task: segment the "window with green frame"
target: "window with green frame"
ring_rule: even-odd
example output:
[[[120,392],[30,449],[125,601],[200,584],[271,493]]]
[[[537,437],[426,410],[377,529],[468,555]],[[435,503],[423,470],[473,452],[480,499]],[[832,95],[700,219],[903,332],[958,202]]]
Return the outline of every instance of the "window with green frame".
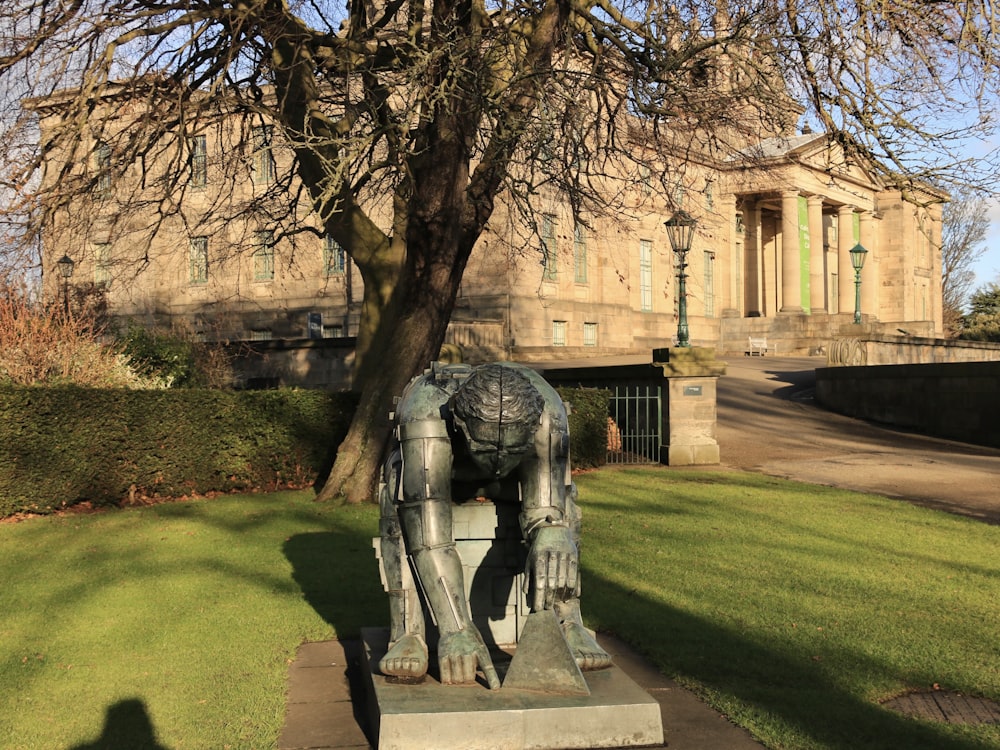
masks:
[[[207,283],[208,277],[208,238],[204,236],[190,238],[189,249],[189,282],[193,284],[202,284]]]
[[[567,346],[567,321],[559,320],[553,321],[552,334],[552,342],[553,346]]]
[[[255,250],[253,255],[254,267],[254,279],[258,281],[268,281],[274,279],[274,245],[273,232],[264,230],[256,232],[255,243]]]
[[[253,167],[253,179],[256,184],[271,184],[275,178],[275,168],[272,149],[274,129],[272,125],[261,125],[252,127]]]
[[[111,268],[112,264],[111,257],[111,243],[102,242],[94,244],[94,281],[97,286],[106,287],[111,283]]]
[[[346,270],[346,250],[332,237],[328,235],[324,236],[323,252],[323,260],[324,274],[327,276],[335,276],[344,274]]]
[[[577,283],[586,283],[588,279],[587,274],[587,242],[586,229],[583,224],[577,222],[574,227],[574,281]]]
[[[652,311],[653,306],[652,301],[652,242],[649,240],[640,240],[640,299],[642,311]]]
[[[543,275],[544,280],[553,281],[557,279],[557,252],[556,229],[556,218],[554,214],[543,214],[541,228]]]
[[[95,182],[95,191],[96,195],[103,197],[110,194],[112,185],[111,162],[111,148],[109,144],[102,142],[96,144],[94,152]]]
[[[714,272],[715,274],[715,253],[712,251],[704,251],[704,309],[705,307],[704,315],[707,317],[715,317]]]
[[[189,184],[193,187],[205,187],[207,184],[207,140],[205,135],[197,135],[188,139],[188,150]]]

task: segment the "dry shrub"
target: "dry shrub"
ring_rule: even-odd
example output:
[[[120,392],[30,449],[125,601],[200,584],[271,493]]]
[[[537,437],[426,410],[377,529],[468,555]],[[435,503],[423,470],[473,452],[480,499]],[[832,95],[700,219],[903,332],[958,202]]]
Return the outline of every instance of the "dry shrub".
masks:
[[[126,358],[115,347],[101,341],[101,332],[92,315],[65,311],[57,306],[47,306],[33,301],[25,288],[8,284],[0,288],[0,383],[15,385],[35,385],[74,384],[99,387],[156,388],[165,386],[160,379],[140,376],[131,369]]]

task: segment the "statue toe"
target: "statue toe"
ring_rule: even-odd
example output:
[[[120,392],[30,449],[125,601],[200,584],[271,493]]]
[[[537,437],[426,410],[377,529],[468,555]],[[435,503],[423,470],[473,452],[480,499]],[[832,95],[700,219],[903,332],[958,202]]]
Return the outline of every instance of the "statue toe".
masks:
[[[611,666],[612,658],[597,642],[591,633],[580,623],[568,621],[563,624],[565,637],[577,664],[581,670],[590,671],[601,669]]]
[[[428,668],[428,650],[426,644],[421,637],[414,635],[406,635],[391,645],[385,656],[379,662],[379,669],[384,675],[408,679],[417,679],[426,675]]]

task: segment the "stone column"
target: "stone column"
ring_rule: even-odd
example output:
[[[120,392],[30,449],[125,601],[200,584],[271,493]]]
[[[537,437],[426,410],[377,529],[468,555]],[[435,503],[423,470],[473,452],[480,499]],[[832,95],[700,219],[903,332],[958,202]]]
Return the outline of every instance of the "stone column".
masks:
[[[861,299],[861,310],[864,315],[870,315],[877,319],[879,315],[879,298],[880,276],[879,272],[880,262],[874,228],[874,220],[872,212],[866,211],[860,215],[860,242],[868,252],[865,265],[862,270]]]
[[[721,459],[716,436],[717,410],[717,378],[725,374],[726,364],[715,359],[715,349],[705,347],[682,348],[658,349],[653,351],[653,364],[662,368],[666,382],[661,433],[665,442],[660,448],[660,462],[670,465],[718,464]]]
[[[779,312],[798,313],[803,312],[801,297],[801,268],[798,211],[798,193],[794,191],[782,191],[781,198],[782,219],[781,283],[782,298]]]
[[[824,259],[825,251],[823,225],[823,197],[818,195],[807,198],[810,251],[810,300],[811,312],[817,314],[825,314],[827,310],[825,282],[825,264]]]
[[[853,220],[854,209],[850,206],[841,206],[838,210],[838,246],[837,250],[838,264],[839,299],[838,309],[840,314],[853,314],[855,303],[854,272],[850,257],[850,251],[855,243],[854,237]]]
[[[763,308],[763,298],[762,275],[763,271],[761,237],[761,226],[760,209],[756,201],[749,199],[744,199],[745,253],[746,257],[745,276],[745,308],[747,317],[761,317]]]
[[[736,211],[736,195],[728,194],[718,198],[720,214],[726,219],[728,228],[723,234],[720,241],[719,254],[716,270],[725,276],[718,284],[721,294],[717,302],[717,312],[722,317],[739,317],[737,302],[741,296],[737,287],[738,280],[742,278],[742,273],[737,273],[737,266],[744,261],[737,252]]]

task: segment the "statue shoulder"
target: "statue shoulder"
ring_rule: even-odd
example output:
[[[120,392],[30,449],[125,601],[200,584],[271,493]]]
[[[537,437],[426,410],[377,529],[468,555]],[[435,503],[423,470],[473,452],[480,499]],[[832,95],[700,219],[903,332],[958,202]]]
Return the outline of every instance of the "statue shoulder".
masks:
[[[396,410],[397,421],[401,422],[420,421],[443,418],[442,408],[472,372],[472,367],[464,364],[442,364],[434,361],[428,369],[411,380],[399,398]]]

